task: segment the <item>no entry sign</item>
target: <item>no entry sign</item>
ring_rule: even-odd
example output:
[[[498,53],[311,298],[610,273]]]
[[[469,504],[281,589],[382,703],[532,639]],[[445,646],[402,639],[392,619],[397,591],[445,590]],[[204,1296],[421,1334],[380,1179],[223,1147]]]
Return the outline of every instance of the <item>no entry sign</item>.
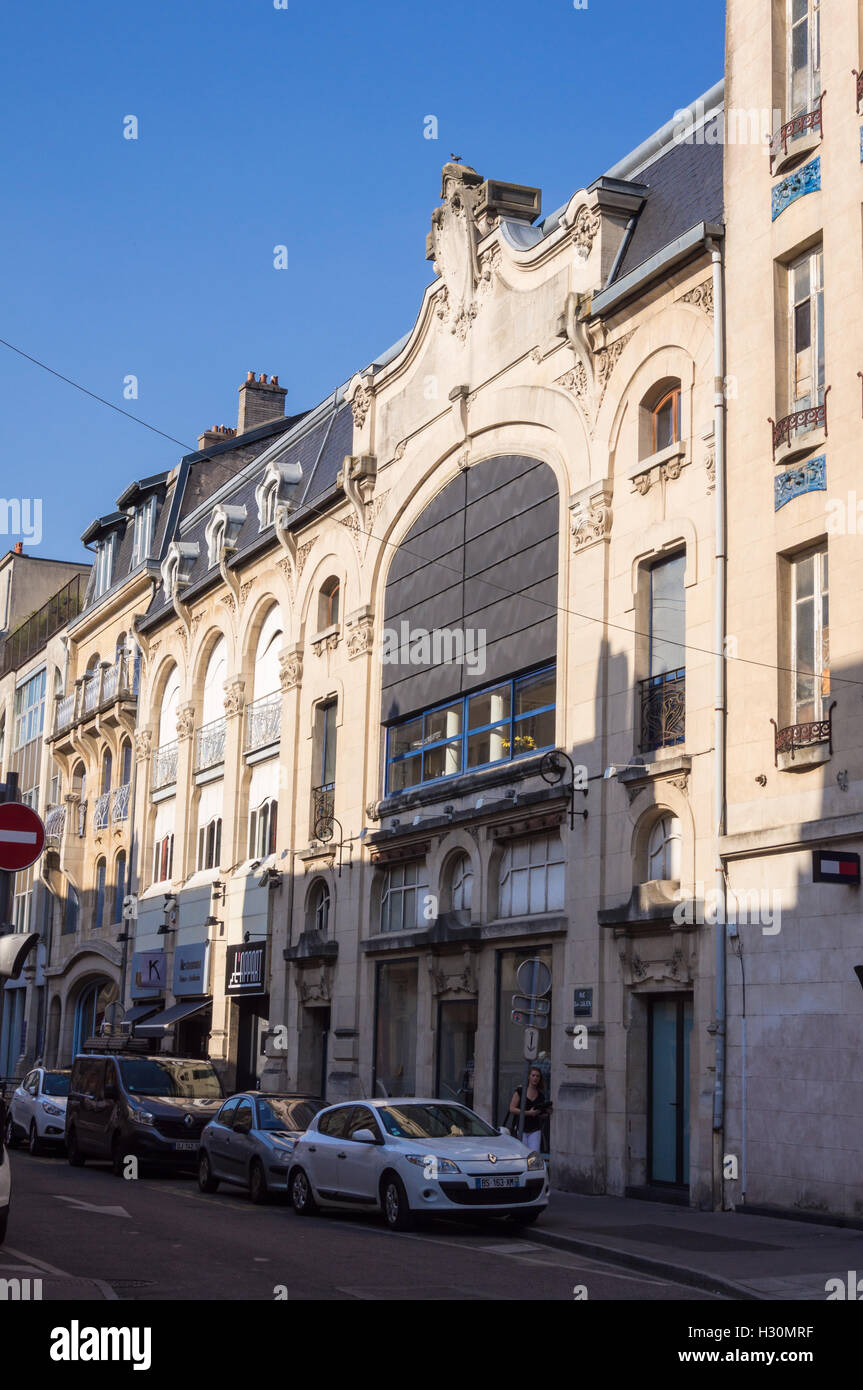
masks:
[[[13,872],[26,869],[38,859],[43,850],[45,838],[45,826],[37,813],[24,803],[9,802],[0,804],[0,870]]]

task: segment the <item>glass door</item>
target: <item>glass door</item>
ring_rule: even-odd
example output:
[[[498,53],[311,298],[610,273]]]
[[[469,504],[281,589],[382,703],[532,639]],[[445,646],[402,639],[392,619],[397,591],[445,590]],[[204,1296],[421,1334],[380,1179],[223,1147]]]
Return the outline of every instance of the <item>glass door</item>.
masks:
[[[440,1099],[456,1101],[473,1109],[475,1035],[477,1026],[477,1004],[475,1000],[440,1001],[438,1013],[437,1048],[435,1094]]]
[[[654,1184],[689,1186],[689,1145],[690,1127],[689,1104],[690,1040],[692,1025],[692,999],[685,997],[664,997],[649,1000],[648,1040],[648,1180]]]

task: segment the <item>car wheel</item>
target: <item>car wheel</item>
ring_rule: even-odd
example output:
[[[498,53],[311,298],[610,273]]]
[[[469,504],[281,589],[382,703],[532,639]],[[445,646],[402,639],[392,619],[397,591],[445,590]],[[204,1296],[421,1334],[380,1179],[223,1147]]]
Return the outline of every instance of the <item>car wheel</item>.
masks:
[[[42,1144],[37,1131],[35,1120],[31,1120],[28,1138],[28,1148],[31,1155],[36,1156],[42,1154]]]
[[[302,1168],[295,1168],[292,1173],[290,1179],[290,1194],[292,1206],[297,1214],[303,1216],[314,1214],[319,1210],[313,1194],[311,1184],[306,1174]]]
[[[269,1195],[263,1164],[256,1158],[251,1161],[249,1172],[249,1191],[251,1202],[257,1205],[268,1203]]]
[[[11,1112],[7,1116],[5,1131],[5,1139],[6,1147],[10,1149],[16,1147],[18,1143],[17,1128],[12,1119]]]
[[[390,1229],[401,1231],[413,1230],[415,1226],[415,1218],[410,1208],[406,1191],[402,1180],[394,1173],[389,1173],[384,1178],[382,1185],[382,1205],[386,1221]]]
[[[526,1210],[510,1213],[507,1219],[510,1224],[518,1226],[525,1226],[535,1223],[542,1213],[541,1209],[534,1208]]]
[[[78,1145],[77,1135],[75,1129],[71,1129],[67,1138],[67,1158],[70,1165],[74,1167],[83,1167],[85,1163],[85,1157],[81,1152]]]
[[[9,1205],[0,1210],[0,1245],[2,1245],[5,1240],[7,1231],[9,1212]]]
[[[219,1180],[213,1176],[208,1155],[205,1150],[201,1149],[198,1168],[198,1183],[200,1191],[210,1194],[215,1193],[218,1189],[220,1184]]]

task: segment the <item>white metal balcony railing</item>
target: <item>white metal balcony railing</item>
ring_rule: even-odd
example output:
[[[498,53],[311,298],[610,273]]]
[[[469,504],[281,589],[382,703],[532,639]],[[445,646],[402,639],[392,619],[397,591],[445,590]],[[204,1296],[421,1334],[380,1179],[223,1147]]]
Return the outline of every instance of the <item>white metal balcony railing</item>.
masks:
[[[73,692],[58,699],[55,706],[54,733],[58,732],[107,704],[121,698],[132,698],[137,695],[140,669],[140,659],[138,655],[130,662],[128,654],[124,652],[112,665],[105,664],[87,674]]]
[[[94,805],[93,820],[93,830],[102,830],[107,828],[109,821],[109,815],[111,795],[110,790],[100,794]]]
[[[152,755],[152,765],[151,786],[153,790],[158,790],[176,782],[178,754],[178,742],[174,741],[155,749]]]
[[[55,717],[55,730],[59,730],[68,726],[73,720],[75,705],[75,692],[62,697],[57,701]]]
[[[113,823],[127,820],[129,812],[130,783],[126,783],[114,789],[112,796],[111,819]]]
[[[245,752],[251,752],[278,742],[280,738],[281,710],[281,694],[274,694],[259,699],[246,706]]]
[[[50,806],[45,819],[45,828],[46,840],[58,844],[62,837],[65,825],[66,811],[65,806]]]
[[[212,721],[198,729],[196,736],[195,771],[199,772],[216,766],[224,761],[224,755],[226,735],[226,719],[222,717]]]

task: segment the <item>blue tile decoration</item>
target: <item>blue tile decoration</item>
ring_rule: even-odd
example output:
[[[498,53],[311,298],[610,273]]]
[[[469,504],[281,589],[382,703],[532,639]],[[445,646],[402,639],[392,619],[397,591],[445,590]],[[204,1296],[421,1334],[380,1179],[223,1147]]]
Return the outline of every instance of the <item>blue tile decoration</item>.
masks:
[[[780,473],[774,478],[774,512],[778,510],[796,497],[808,492],[817,491],[826,491],[826,455],[821,455],[803,464]]]
[[[776,219],[788,206],[798,198],[815,191],[819,191],[821,187],[821,157],[817,157],[779,182],[772,190],[772,221]]]

